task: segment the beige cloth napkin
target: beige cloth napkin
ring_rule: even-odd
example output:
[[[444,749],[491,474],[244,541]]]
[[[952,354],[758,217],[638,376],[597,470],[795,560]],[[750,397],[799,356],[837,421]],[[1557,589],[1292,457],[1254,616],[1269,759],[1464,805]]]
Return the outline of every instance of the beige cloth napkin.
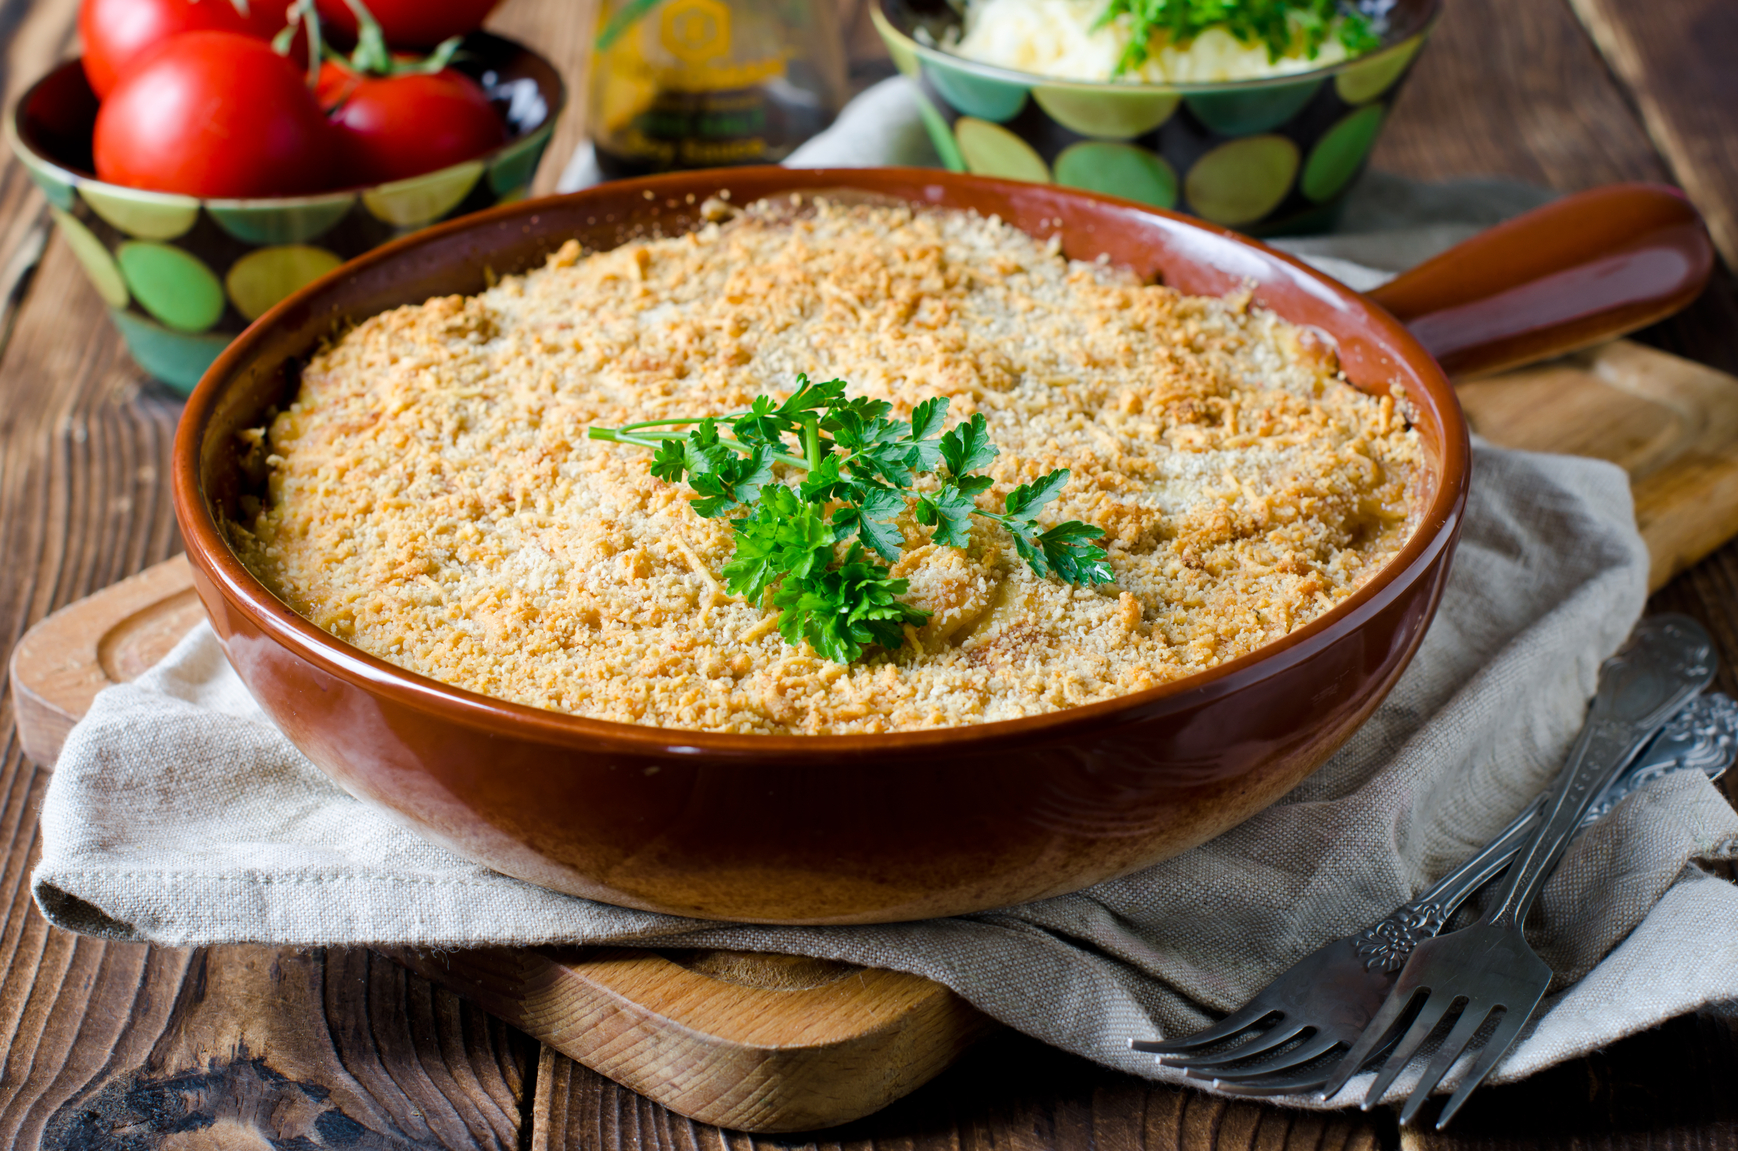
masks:
[[[1071,895],[975,916],[882,926],[786,929],[709,923],[607,906],[546,891],[455,858],[350,798],[300,755],[254,705],[203,624],[138,682],[106,690],[68,739],[42,806],[43,851],[32,892],[52,922],[90,935],[179,945],[247,941],[310,945],[385,942],[441,947],[495,944],[609,943],[783,951],[914,972],[941,981],[999,1020],[1064,1049],[1146,1077],[1178,1078],[1127,1047],[1130,1037],[1178,1036],[1239,1005],[1306,952],[1379,919],[1497,832],[1556,773],[1594,687],[1597,666],[1628,634],[1644,603],[1647,562],[1623,473],[1603,463],[1478,447],[1464,538],[1438,615],[1413,664],[1373,717],[1327,765],[1275,806],[1208,844],[1148,870]],[[1738,889],[1704,867],[1738,855],[1738,815],[1703,777],[1673,776],[1636,792],[1574,846],[1536,910],[1535,940],[1567,984],[1496,1076],[1511,1080],[1709,1003],[1738,999]],[[1540,197],[1514,185],[1466,185],[1445,191],[1378,177],[1362,185],[1358,236],[1303,241],[1302,250],[1362,285]],[[1360,1096],[1368,1077],[1353,1082],[1336,1102]]]

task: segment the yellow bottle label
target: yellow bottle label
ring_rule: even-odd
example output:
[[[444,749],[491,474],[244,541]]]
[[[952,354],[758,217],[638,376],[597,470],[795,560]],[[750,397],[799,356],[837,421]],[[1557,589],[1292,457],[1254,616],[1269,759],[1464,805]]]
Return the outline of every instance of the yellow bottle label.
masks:
[[[672,0],[663,10],[659,23],[660,41],[665,48],[679,59],[690,64],[702,64],[713,57],[729,52],[731,44],[731,9],[721,0]]]
[[[589,118],[600,164],[610,176],[649,171],[776,161],[815,130],[803,117],[813,109],[818,120],[820,105],[812,98],[769,82],[788,77],[790,60],[799,53],[781,12],[751,0],[618,0],[617,16],[638,13],[632,24],[608,15],[612,0],[606,0],[593,67],[593,96]],[[613,21],[624,24],[619,33],[605,37]]]

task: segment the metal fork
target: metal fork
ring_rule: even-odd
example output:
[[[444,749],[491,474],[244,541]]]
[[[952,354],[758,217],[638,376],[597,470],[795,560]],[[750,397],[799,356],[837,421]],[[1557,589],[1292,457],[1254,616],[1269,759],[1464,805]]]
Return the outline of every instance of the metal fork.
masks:
[[[1386,1002],[1334,1070],[1320,1094],[1325,1100],[1339,1091],[1392,1036],[1409,1014],[1412,1021],[1382,1064],[1361,1105],[1367,1110],[1376,1103],[1436,1029],[1453,1015],[1454,1024],[1401,1110],[1400,1123],[1410,1124],[1430,1094],[1489,1023],[1495,1028],[1436,1120],[1440,1130],[1516,1042],[1551,982],[1552,972],[1527,943],[1522,928],[1527,913],[1588,809],[1666,720],[1711,681],[1716,663],[1711,640],[1697,622],[1681,616],[1656,616],[1641,622],[1626,648],[1601,667],[1598,692],[1564,769],[1546,798],[1542,823],[1517,855],[1480,922],[1414,948]]]
[[[1339,1055],[1351,1047],[1392,989],[1402,967],[1416,945],[1438,934],[1466,900],[1497,874],[1538,826],[1542,796],[1487,846],[1414,899],[1359,933],[1327,944],[1288,969],[1238,1011],[1196,1033],[1170,1041],[1135,1041],[1130,1045],[1232,1094],[1265,1096],[1311,1092],[1325,1085]],[[1622,798],[1647,782],[1678,771],[1695,770],[1719,779],[1738,752],[1738,704],[1725,695],[1711,694],[1693,698],[1608,789],[1582,820],[1583,829],[1608,813]],[[1228,1041],[1262,1027],[1266,1029],[1229,1048]]]

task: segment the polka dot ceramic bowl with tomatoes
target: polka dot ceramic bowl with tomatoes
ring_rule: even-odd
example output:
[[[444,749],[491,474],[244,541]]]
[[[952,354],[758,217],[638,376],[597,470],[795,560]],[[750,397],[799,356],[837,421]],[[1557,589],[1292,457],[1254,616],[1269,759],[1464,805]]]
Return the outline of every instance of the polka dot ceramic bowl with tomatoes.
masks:
[[[565,87],[552,64],[519,44],[481,31],[468,35],[450,65],[478,82],[503,122],[505,142],[471,158],[406,178],[351,184],[342,168],[325,183],[336,190],[294,195],[223,198],[154,191],[98,179],[92,143],[100,106],[79,60],[67,62],[26,91],[6,122],[11,145],[47,198],[61,234],[104,299],[135,359],[149,373],[185,394],[234,335],[278,301],[357,254],[417,228],[524,196],[565,102]]]
[[[1335,65],[1269,78],[1199,83],[1091,82],[1056,79],[980,63],[941,48],[959,34],[961,14],[953,0],[878,0],[871,16],[897,67],[915,82],[926,128],[945,164],[954,171],[1072,186],[1184,212],[1258,236],[1331,229],[1347,188],[1364,166],[1400,84],[1436,21],[1442,0],[1367,0],[1359,9],[1380,8],[1386,17],[1380,46]]]

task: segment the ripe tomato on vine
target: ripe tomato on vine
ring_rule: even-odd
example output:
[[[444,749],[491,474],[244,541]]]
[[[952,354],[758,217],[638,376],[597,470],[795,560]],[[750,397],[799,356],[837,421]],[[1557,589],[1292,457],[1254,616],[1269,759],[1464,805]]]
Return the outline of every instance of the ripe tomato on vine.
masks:
[[[146,52],[174,36],[191,31],[228,31],[268,41],[288,24],[282,0],[253,0],[238,6],[230,0],[82,0],[77,24],[83,45],[82,65],[92,88],[99,98],[106,97],[127,67]]]
[[[180,34],[163,43],[125,73],[99,108],[92,141],[97,176],[112,183],[208,198],[283,196],[319,191],[333,186],[335,129],[323,115],[299,67],[261,39],[227,31],[199,31]]]

